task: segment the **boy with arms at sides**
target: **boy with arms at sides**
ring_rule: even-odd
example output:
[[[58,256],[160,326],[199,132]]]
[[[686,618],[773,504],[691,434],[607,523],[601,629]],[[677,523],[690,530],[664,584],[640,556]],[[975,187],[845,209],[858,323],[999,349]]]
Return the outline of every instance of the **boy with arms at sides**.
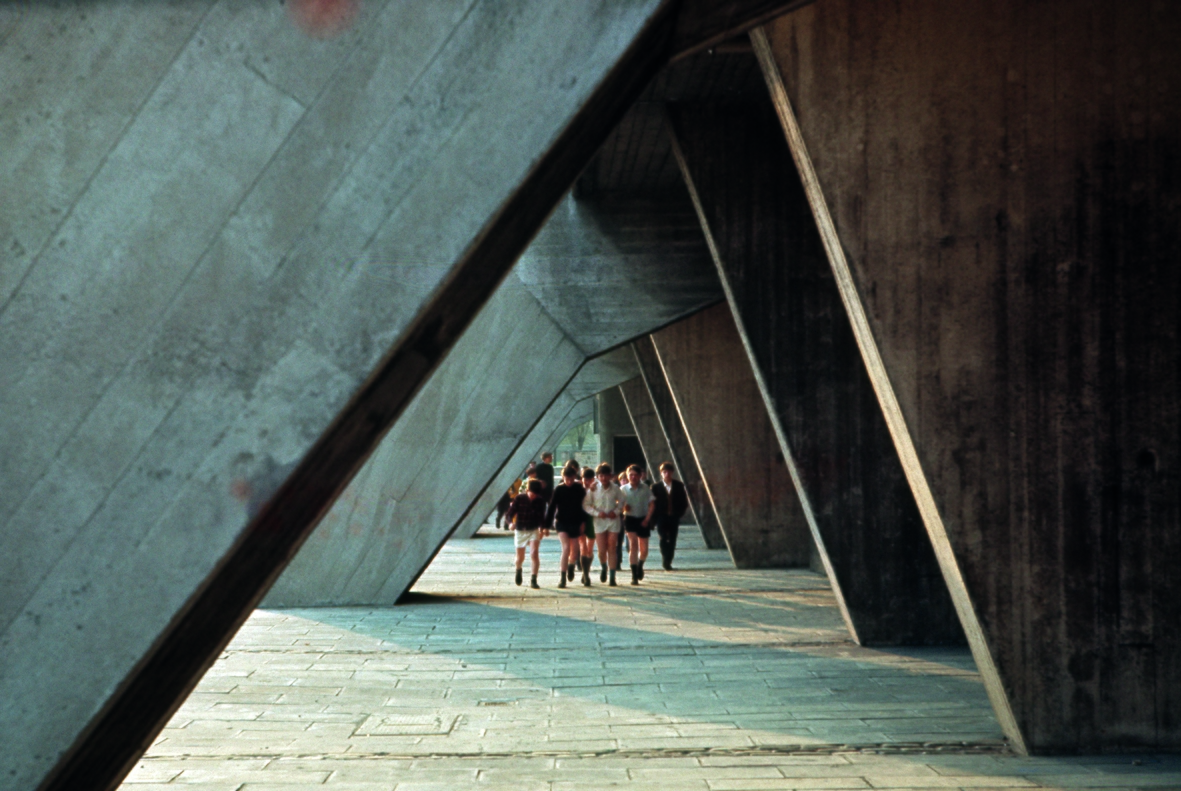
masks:
[[[638,585],[643,578],[643,563],[647,557],[651,523],[655,507],[655,499],[651,491],[641,480],[641,471],[638,465],[631,465],[627,470],[627,483],[621,489],[625,501],[624,508],[624,517],[629,546],[629,561],[632,577],[631,584]]]
[[[584,509],[595,518],[594,524],[599,550],[600,561],[604,564],[600,577],[601,581],[609,578],[608,585],[616,586],[616,572],[617,564],[615,552],[620,532],[620,523],[624,502],[622,491],[614,481],[610,465],[604,462],[597,469],[597,485],[592,491],[588,492],[584,501]]]
[[[561,544],[560,577],[558,588],[565,588],[568,579],[572,581],[575,567],[579,565],[581,553],[580,548],[584,520],[583,507],[586,492],[579,480],[579,471],[577,467],[568,466],[562,470],[562,483],[555,487],[546,516],[546,525],[556,527]],[[583,585],[590,586],[589,574],[584,569],[582,577]]]
[[[663,568],[671,572],[679,529],[679,522],[690,506],[684,484],[674,478],[675,468],[671,462],[665,461],[659,467],[661,479],[652,489],[655,500],[655,517]]]
[[[548,532],[544,529],[547,506],[543,496],[544,488],[539,480],[532,478],[527,482],[526,493],[519,495],[510,506],[507,516],[514,528],[514,545],[516,550],[515,571],[515,582],[518,586],[522,584],[522,569],[526,548],[530,549],[532,571],[530,587],[534,589],[540,588],[537,580],[539,571],[539,544],[541,539]]]

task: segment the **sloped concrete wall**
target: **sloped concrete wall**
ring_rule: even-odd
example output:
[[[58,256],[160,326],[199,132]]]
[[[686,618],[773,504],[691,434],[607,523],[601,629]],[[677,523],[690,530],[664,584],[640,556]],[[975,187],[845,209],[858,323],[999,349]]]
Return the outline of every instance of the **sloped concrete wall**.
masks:
[[[263,601],[263,607],[365,604],[388,605],[396,602],[487,483],[490,473],[509,455],[583,363],[583,355],[515,278],[508,278],[485,308],[307,541]]]
[[[651,335],[672,395],[732,557],[738,568],[809,566],[812,542],[811,535],[727,304],[713,307]]]
[[[714,505],[708,494],[701,471],[688,439],[686,431],[674,401],[651,337],[644,337],[633,342],[632,347],[643,380],[650,396],[654,412],[659,422],[681,480],[685,483],[692,510],[707,547],[726,550],[727,546]]]
[[[529,461],[539,459],[542,452],[555,444],[573,427],[588,420],[593,413],[593,402],[590,398],[571,405],[570,395],[563,391],[497,473],[456,527],[454,534],[460,536],[474,536],[484,524],[489,514],[493,513],[501,497],[518,477],[522,476]]]
[[[655,1],[561,5],[540,2],[369,3],[355,31],[330,44],[310,41],[292,27],[281,4],[88,5],[75,16],[54,6],[23,10],[9,28],[0,63],[10,104],[0,170],[21,174],[5,192],[5,206],[24,206],[6,226],[0,356],[4,363],[0,433],[9,438],[0,473],[0,788],[35,787],[149,649],[246,526],[249,503],[235,499],[240,483],[261,480],[301,458],[570,120],[658,5]]]
[[[937,511],[933,524],[946,532],[949,568],[958,571],[999,670],[1000,689],[1028,746],[1034,751],[1174,750],[1181,746],[1181,574],[1181,444],[1180,317],[1181,313],[1181,159],[1176,156],[1181,117],[1181,17],[1173,6],[1147,2],[917,2],[888,7],[824,0],[785,18],[770,29],[772,50],[843,250],[905,425],[895,443],[911,443]]]
[[[769,97],[758,103],[682,105],[672,110],[671,119],[686,180],[698,198],[704,231],[712,239],[719,273],[726,286],[735,320],[786,459],[795,465],[793,476],[819,551],[854,639],[864,645],[963,643],[965,637],[870,380],[795,167]]]

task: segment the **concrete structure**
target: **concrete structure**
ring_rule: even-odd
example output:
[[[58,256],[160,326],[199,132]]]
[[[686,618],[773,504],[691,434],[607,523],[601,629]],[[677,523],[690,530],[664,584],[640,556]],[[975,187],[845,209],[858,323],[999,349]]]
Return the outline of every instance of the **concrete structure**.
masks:
[[[712,549],[726,548],[715,507],[705,487],[701,471],[688,439],[651,338],[645,337],[634,342],[632,346],[642,378],[648,390],[654,412],[659,422],[674,463],[677,467],[680,479],[685,483],[692,510],[706,545]]]
[[[672,456],[642,377],[637,377],[619,386],[619,392],[632,424],[634,432],[639,439],[646,461],[646,467],[654,483],[659,480],[659,465],[664,461],[671,461]]]
[[[1002,723],[1013,742],[1039,752],[1181,747],[1181,536],[1179,331],[1181,311],[1178,131],[1181,127],[1180,17],[1175,8],[1146,2],[1117,3],[919,2],[888,8],[825,0],[784,18],[769,29],[764,60],[811,205],[889,426]]]
[[[685,195],[664,127],[666,103],[741,102],[768,87],[856,343],[907,482],[1003,731],[1017,751],[1176,749],[1181,743],[1181,637],[1178,334],[1180,12],[1152,0],[880,4],[817,0],[751,38],[765,78],[736,33],[804,3],[734,0],[360,2],[354,26],[334,39],[308,39],[283,5],[202,0],[179,4],[11,4],[0,11],[0,172],[13,175],[0,196],[0,572],[0,788],[113,788],[359,471],[362,476],[341,505],[371,527],[368,493],[393,491],[415,532],[397,576],[331,549],[324,554],[347,591],[391,592],[425,563],[460,515],[424,502],[431,484],[474,453],[480,470],[459,486],[473,501],[566,384],[547,379],[502,422],[469,432],[461,417],[491,414],[504,386],[477,381],[497,359],[521,363],[516,338],[471,335],[523,309],[554,343],[551,369],[568,371],[659,326],[622,290],[613,302],[568,301],[567,294],[618,290],[617,280],[584,275],[623,249],[585,239],[655,240],[667,260],[651,268],[671,306],[683,304],[676,248],[651,216],[681,213]],[[764,408],[737,331],[697,332],[727,307],[667,335],[668,376],[730,538],[751,539],[720,505],[772,522],[778,484],[753,492],[725,483],[728,449],[777,446]],[[869,448],[883,445],[862,400],[854,416]],[[701,249],[698,228],[673,240]]]
[[[936,644],[963,641],[962,630],[864,365],[794,165],[769,98],[746,104],[682,105],[671,110],[678,157],[698,209],[737,326],[818,549],[854,639],[864,644]]]
[[[501,496],[506,493],[514,481],[522,477],[525,469],[530,461],[539,460],[542,452],[551,447],[573,427],[592,419],[594,402],[593,397],[584,399],[572,405],[565,391],[546,412],[492,479],[492,483],[484,489],[456,527],[453,536],[466,537],[474,536],[493,514]]]
[[[727,305],[718,305],[651,335],[663,371],[734,562],[739,568],[805,566],[810,564],[813,542],[800,503],[770,424],[767,412]]]
[[[752,20],[748,12],[722,19],[706,6],[679,16],[655,0],[553,6],[522,0],[507,4],[458,1],[422,8],[416,3],[367,4],[351,33],[331,43],[311,42],[292,25],[282,4],[263,6],[29,8],[5,17],[1,63],[9,108],[2,167],[21,187],[5,192],[3,305],[4,433],[2,539],[0,777],[19,788],[38,783],[57,765],[49,788],[106,783],[123,772],[235,629],[473,317],[632,100],[668,56],[700,46]],[[256,493],[287,477],[269,501]],[[61,683],[29,685],[35,675]]]
[[[637,375],[634,358],[625,346],[605,355],[605,351],[718,300],[721,290],[687,200],[618,200],[566,197],[513,270],[311,536],[266,598],[267,606],[360,605],[394,604],[489,488],[501,493],[500,478],[520,473],[511,459],[521,451],[533,455],[559,425],[572,404]],[[678,269],[678,289],[670,291],[655,287],[669,265]],[[541,419],[541,438],[522,444]]]

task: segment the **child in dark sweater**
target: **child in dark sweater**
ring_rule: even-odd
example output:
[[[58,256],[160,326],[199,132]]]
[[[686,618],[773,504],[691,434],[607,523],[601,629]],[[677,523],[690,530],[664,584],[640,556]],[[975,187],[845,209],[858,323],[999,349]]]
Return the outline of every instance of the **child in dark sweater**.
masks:
[[[515,583],[521,585],[523,576],[522,569],[526,548],[530,549],[532,567],[531,588],[540,588],[537,580],[539,569],[539,544],[541,539],[548,531],[544,530],[547,504],[543,496],[544,488],[541,481],[532,477],[528,482],[526,492],[517,496],[508,509],[506,516],[513,527],[516,552],[515,570]]]

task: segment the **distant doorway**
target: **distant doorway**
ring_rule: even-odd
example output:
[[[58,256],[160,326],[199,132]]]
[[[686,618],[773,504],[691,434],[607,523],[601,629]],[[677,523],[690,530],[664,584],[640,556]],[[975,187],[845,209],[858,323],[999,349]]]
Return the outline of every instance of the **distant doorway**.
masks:
[[[646,462],[641,445],[637,436],[631,435],[616,435],[613,439],[613,459],[616,472],[624,471],[632,464],[637,464],[642,467],[646,467]]]

